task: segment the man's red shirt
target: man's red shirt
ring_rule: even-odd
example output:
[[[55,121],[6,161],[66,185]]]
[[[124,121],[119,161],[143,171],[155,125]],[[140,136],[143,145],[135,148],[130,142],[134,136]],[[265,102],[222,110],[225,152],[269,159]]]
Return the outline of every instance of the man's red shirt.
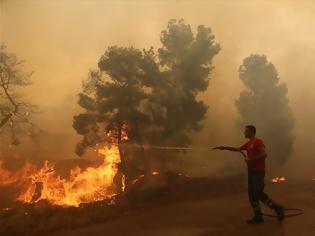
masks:
[[[240,149],[242,150],[246,150],[248,158],[250,159],[254,156],[262,152],[265,152],[265,147],[264,142],[260,139],[255,137],[253,138],[242,146],[241,147]],[[258,158],[260,159],[256,159],[247,161],[247,165],[249,170],[254,171],[265,171],[265,158]]]

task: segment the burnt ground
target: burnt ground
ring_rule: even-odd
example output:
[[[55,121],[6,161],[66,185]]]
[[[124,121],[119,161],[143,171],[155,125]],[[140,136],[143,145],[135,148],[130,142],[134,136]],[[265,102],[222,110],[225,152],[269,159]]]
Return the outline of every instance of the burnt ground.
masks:
[[[296,217],[286,218],[281,225],[273,218],[265,218],[265,224],[253,226],[244,223],[252,213],[248,203],[246,189],[246,176],[229,177],[217,179],[213,178],[190,178],[169,176],[164,184],[155,184],[162,181],[151,180],[149,185],[141,183],[126,195],[118,197],[116,205],[108,205],[104,202],[83,205],[79,208],[66,208],[54,207],[44,201],[34,205],[16,205],[10,211],[3,214],[0,220],[0,235],[50,235],[54,236],[99,235],[128,235],[151,236],[159,235],[172,236],[243,235],[252,235],[311,236],[315,236],[315,181],[310,180],[300,181],[291,181],[279,184],[267,184],[266,191],[276,200],[288,207],[300,208],[304,209],[304,214]],[[270,210],[264,208],[265,213]]]

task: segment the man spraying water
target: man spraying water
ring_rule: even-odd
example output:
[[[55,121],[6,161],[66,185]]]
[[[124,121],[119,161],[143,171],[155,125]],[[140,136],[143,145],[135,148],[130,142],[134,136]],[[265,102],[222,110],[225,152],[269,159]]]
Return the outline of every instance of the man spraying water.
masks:
[[[284,208],[280,205],[274,202],[264,191],[265,164],[265,160],[267,156],[264,144],[262,140],[256,137],[256,127],[252,125],[247,125],[245,128],[244,135],[249,141],[240,147],[233,147],[223,146],[215,147],[214,149],[231,151],[238,152],[242,153],[247,164],[248,170],[248,192],[249,200],[254,212],[254,217],[246,222],[249,224],[256,224],[263,223],[263,219],[259,203],[261,201],[276,212],[279,221],[281,222],[284,217]],[[245,155],[242,151],[246,149],[247,155]]]

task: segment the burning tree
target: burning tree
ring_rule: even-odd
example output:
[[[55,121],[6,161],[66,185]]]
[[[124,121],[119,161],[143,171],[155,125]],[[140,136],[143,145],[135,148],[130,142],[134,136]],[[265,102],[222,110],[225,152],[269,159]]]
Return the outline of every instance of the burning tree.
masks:
[[[156,54],[152,47],[148,50],[139,50],[132,47],[126,48],[114,46],[108,48],[98,62],[98,70],[90,71],[89,75],[83,86],[83,92],[79,94],[79,105],[86,111],[74,117],[73,127],[84,138],[77,146],[77,154],[82,155],[86,147],[92,147],[101,142],[114,141],[108,139],[108,133],[118,145],[124,140],[123,132],[128,138],[128,143],[144,144],[175,145],[187,146],[190,142],[189,133],[200,129],[202,121],[208,108],[203,102],[196,99],[198,93],[207,89],[212,69],[212,59],[220,50],[219,45],[214,42],[214,37],[210,29],[204,26],[198,26],[196,36],[192,32],[191,27],[182,20],[170,20],[166,30],[162,31],[161,38],[162,46]],[[127,152],[119,145],[121,160],[121,170],[128,180],[126,185],[131,182],[133,174],[139,165],[135,158],[127,158]],[[138,152],[135,156],[145,156]],[[159,152],[159,158],[163,157]]]
[[[123,128],[128,129],[128,138],[141,143],[141,134],[140,130],[150,122],[149,116],[145,111],[143,107],[145,101],[148,97],[149,80],[155,79],[149,76],[157,72],[157,66],[154,61],[154,55],[152,50],[146,51],[141,51],[134,48],[129,48],[109,47],[98,63],[99,71],[90,71],[88,79],[84,82],[83,89],[83,93],[79,93],[79,105],[84,108],[86,112],[74,117],[74,121],[73,125],[79,134],[84,135],[83,141],[78,144],[77,148],[77,152],[80,156],[87,146],[92,146],[102,141],[111,141],[103,139],[108,137],[104,133],[111,132],[111,138],[115,138],[117,143],[121,142],[123,138]]]
[[[124,157],[126,156],[119,145],[123,140],[128,138],[140,144],[143,140],[142,131],[146,129],[150,123],[150,117],[143,107],[147,99],[148,99],[150,80],[154,80],[154,74],[157,74],[158,68],[154,60],[154,54],[152,50],[146,51],[141,51],[134,48],[129,48],[109,47],[98,63],[99,71],[90,71],[88,79],[85,82],[83,92],[79,94],[79,105],[87,111],[74,117],[73,127],[77,130],[78,133],[84,136],[83,141],[77,145],[77,154],[81,155],[86,147],[95,145],[101,142],[114,143],[118,145],[121,159],[120,168],[122,172],[131,174],[130,164]],[[128,182],[129,176],[125,175]]]
[[[241,115],[242,121],[241,120],[242,125],[251,123],[257,126],[260,134],[264,139],[267,145],[273,161],[274,160],[279,163],[283,163],[289,158],[292,148],[292,141],[293,143],[291,132],[294,126],[294,120],[292,112],[289,106],[289,101],[287,98],[287,87],[285,83],[279,83],[279,77],[275,66],[270,62],[268,62],[267,57],[263,55],[252,55],[244,59],[244,60],[239,69],[239,76],[246,88],[240,95],[239,99],[236,101],[236,105]]]
[[[36,129],[34,125],[30,119],[30,115],[35,111],[35,107],[22,98],[19,92],[22,88],[31,84],[30,80],[32,73],[27,74],[23,72],[22,67],[25,61],[18,59],[16,55],[8,52],[5,45],[1,45],[0,50],[0,119],[0,132],[4,133],[4,131],[11,132],[12,144],[17,145],[20,143],[18,139],[18,135],[25,131],[30,137],[35,137],[35,133]]]

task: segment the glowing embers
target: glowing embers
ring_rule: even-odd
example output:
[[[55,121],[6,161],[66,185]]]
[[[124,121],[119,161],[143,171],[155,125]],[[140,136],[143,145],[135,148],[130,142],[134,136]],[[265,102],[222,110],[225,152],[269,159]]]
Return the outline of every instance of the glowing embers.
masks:
[[[132,185],[136,184],[138,182],[147,176],[143,174],[142,174],[137,177],[139,178],[137,178],[132,181]],[[160,174],[158,171],[153,171],[148,175],[155,176],[156,176]]]
[[[276,178],[272,178],[272,183],[281,183],[286,181],[288,180],[284,177],[274,177]]]

